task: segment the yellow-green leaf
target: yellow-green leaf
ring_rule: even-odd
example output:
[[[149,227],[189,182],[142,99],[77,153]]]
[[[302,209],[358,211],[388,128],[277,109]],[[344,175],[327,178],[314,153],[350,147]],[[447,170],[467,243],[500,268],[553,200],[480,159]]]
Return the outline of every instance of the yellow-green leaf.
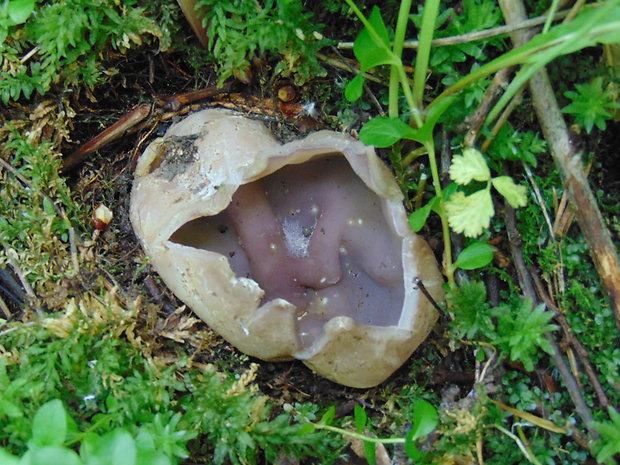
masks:
[[[513,208],[517,208],[525,206],[527,202],[526,194],[527,190],[525,186],[516,184],[510,176],[501,176],[492,179],[492,183],[495,188],[508,202]]]
[[[490,171],[484,158],[478,150],[473,148],[466,148],[461,155],[454,156],[449,171],[450,177],[457,183],[463,185],[467,184],[473,180],[480,181],[488,181],[490,178]]]
[[[489,190],[484,189],[467,196],[461,192],[456,192],[446,204],[446,210],[450,227],[457,233],[462,233],[466,236],[473,237],[480,235],[484,229],[489,227],[490,220],[494,213],[494,210]]]

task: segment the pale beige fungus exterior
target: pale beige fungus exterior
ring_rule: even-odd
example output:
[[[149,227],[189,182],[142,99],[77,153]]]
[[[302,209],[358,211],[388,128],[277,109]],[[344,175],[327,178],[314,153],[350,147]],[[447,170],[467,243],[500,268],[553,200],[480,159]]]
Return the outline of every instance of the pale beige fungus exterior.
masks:
[[[438,315],[431,304],[411,283],[417,275],[437,301],[442,301],[442,279],[433,254],[425,241],[410,230],[402,203],[402,195],[393,177],[371,148],[345,135],[329,131],[320,131],[300,140],[280,145],[263,124],[227,110],[205,110],[191,115],[170,127],[166,134],[149,145],[138,162],[131,198],[131,220],[135,231],[154,268],[172,291],[213,329],[241,351],[264,360],[300,359],[319,374],[344,385],[363,388],[373,386],[383,381],[405,362],[430,331]],[[174,232],[194,219],[213,216],[225,210],[239,186],[264,177],[287,165],[303,163],[327,154],[344,156],[354,171],[368,188],[378,195],[385,219],[402,247],[404,300],[397,325],[383,326],[361,325],[347,315],[333,318],[324,325],[322,335],[309,347],[303,347],[299,340],[295,305],[280,298],[261,303],[263,292],[259,284],[252,279],[235,275],[226,256],[209,250],[187,246],[170,240]]]

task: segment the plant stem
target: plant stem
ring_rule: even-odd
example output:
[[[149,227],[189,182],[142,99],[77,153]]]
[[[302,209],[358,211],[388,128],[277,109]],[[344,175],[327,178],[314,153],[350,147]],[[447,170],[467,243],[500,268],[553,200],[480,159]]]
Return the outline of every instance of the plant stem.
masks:
[[[65,442],[63,446],[68,447],[80,442],[90,433],[96,430],[101,425],[107,421],[111,420],[111,415],[104,415],[96,422],[84,431],[79,433],[72,439]]]
[[[444,262],[445,274],[451,287],[454,285],[454,269],[452,257],[452,249],[450,231],[447,216],[445,213],[445,202],[441,185],[441,180],[439,174],[435,151],[434,141],[432,138],[424,144],[427,150],[433,183],[436,195],[439,200],[439,206],[443,237],[444,245]]]
[[[315,424],[315,429],[324,429],[330,431],[335,432],[342,435],[347,436],[367,442],[386,444],[401,444],[405,443],[405,438],[375,438],[366,436],[360,433],[353,432],[329,425],[325,425]]]
[[[433,38],[437,15],[439,10],[440,0],[427,0],[424,5],[422,24],[419,36],[419,45],[416,57],[415,66],[413,88],[414,99],[417,109],[420,110],[423,108],[423,98],[431,47],[431,43]]]
[[[553,0],[552,4],[548,13],[547,18],[543,27],[542,33],[546,33],[549,29],[556,13],[559,5],[559,0]]]
[[[412,0],[402,0],[400,6],[394,40],[392,49],[395,56],[401,57],[403,48]],[[399,73],[395,66],[392,66],[390,72],[389,99],[389,118],[397,118],[399,113],[398,105],[399,85]],[[400,81],[406,94],[405,86],[409,87],[409,83]],[[402,58],[401,59],[402,66]]]
[[[412,113],[412,117],[416,126],[416,127],[420,128],[423,124],[421,114],[418,108],[415,104],[414,95],[409,84],[409,80],[405,71],[402,63],[398,66],[393,66],[392,69],[396,69],[399,75],[404,94],[408,105]]]

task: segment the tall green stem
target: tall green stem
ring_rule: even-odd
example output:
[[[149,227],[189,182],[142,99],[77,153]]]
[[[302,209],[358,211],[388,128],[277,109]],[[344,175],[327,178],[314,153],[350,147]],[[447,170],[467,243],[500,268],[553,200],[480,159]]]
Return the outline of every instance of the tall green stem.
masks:
[[[454,269],[452,256],[450,231],[447,216],[445,213],[445,202],[441,185],[441,181],[438,170],[438,164],[436,158],[434,143],[432,138],[424,143],[428,152],[429,162],[434,187],[436,195],[439,200],[440,218],[441,218],[443,239],[444,243],[444,261],[445,273],[451,287],[454,283]]]
[[[440,4],[440,0],[425,0],[422,24],[419,36],[419,45],[416,56],[413,86],[414,101],[418,110],[423,109],[423,101],[424,91],[432,41],[434,33],[435,26]]]
[[[403,46],[406,34],[407,27],[409,19],[409,13],[411,8],[412,0],[402,0],[400,5],[394,40],[392,51],[398,58],[402,57]],[[399,114],[398,102],[399,90],[399,80],[405,94],[410,90],[408,80],[402,81],[400,74],[396,66],[392,66],[390,70],[389,101],[389,118],[397,118]],[[402,58],[401,60],[401,68],[402,66]]]

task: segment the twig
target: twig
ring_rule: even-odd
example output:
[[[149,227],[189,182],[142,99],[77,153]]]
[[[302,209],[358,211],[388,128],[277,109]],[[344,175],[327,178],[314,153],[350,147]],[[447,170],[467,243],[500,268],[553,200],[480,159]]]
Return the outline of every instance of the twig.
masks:
[[[617,252],[586,178],[582,166],[580,149],[573,144],[545,69],[543,68],[531,78],[529,84],[534,107],[544,135],[557,168],[565,182],[570,200],[574,207],[577,221],[589,246],[594,264],[600,276],[615,315],[616,325],[620,330],[620,265]],[[500,0],[500,5],[508,23],[521,21],[526,14],[522,2],[518,0]],[[523,43],[525,39],[522,34],[516,34],[513,40],[517,46]]]
[[[26,293],[31,300],[34,306],[35,310],[39,316],[43,316],[44,313],[41,309],[38,304],[39,300],[27,279],[26,278],[25,274],[19,265],[15,257],[17,253],[5,243],[3,241],[2,245],[5,251],[5,254],[9,263],[18,277]]]
[[[508,105],[504,109],[498,118],[491,130],[491,134],[484,142],[481,146],[481,150],[484,154],[491,145],[495,137],[507,121],[512,113],[517,107],[521,103],[521,99],[523,91],[525,86],[522,86],[515,94],[510,101]]]
[[[66,173],[82,162],[85,156],[124,136],[141,128],[140,124],[148,117],[156,113],[160,121],[167,118],[161,113],[166,110],[171,110],[173,115],[191,104],[200,100],[220,94],[229,92],[232,87],[232,83],[228,82],[220,87],[212,86],[198,90],[166,97],[157,98],[153,104],[145,103],[139,105],[103,131],[91,139],[65,158],[63,162],[62,172]],[[161,107],[155,110],[155,106]]]
[[[553,226],[549,215],[546,206],[539,188],[533,177],[531,170],[527,164],[523,163],[522,165],[524,169],[527,178],[531,186],[537,201],[541,209],[544,218],[548,228],[552,240],[555,241],[555,234]]]
[[[151,113],[152,105],[144,103],[140,105],[125,115],[116,122],[76,150],[64,159],[63,164],[62,171],[66,172],[70,170],[80,163],[85,155],[89,154],[97,150],[111,142],[122,137],[130,129],[142,121]]]
[[[572,7],[568,14],[564,19],[562,23],[566,23],[571,21],[581,10],[586,2],[586,0],[577,0],[573,6]]]
[[[12,315],[6,303],[3,299],[1,295],[0,298],[0,311],[1,309],[7,319],[11,318]]]
[[[495,424],[491,424],[486,426],[495,428],[513,440],[518,446],[521,451],[528,460],[536,465],[542,465],[538,460],[532,453],[526,445],[522,442],[520,438],[511,432],[499,425]]]
[[[552,348],[552,353],[551,355],[570,396],[575,406],[575,409],[590,434],[592,438],[598,438],[598,433],[589,425],[594,419],[589,409],[584,400],[576,380],[562,356],[560,350],[555,341],[550,333],[546,333],[545,338]],[[506,215],[506,222],[511,250],[519,282],[525,296],[534,303],[538,302],[536,293],[531,276],[528,272],[524,261],[518,233],[516,229],[516,222],[514,210],[511,206],[506,203],[505,207]]]
[[[10,272],[4,267],[0,265],[0,282],[3,282],[0,286],[5,295],[14,301],[15,304],[19,306],[25,302],[25,297],[23,293],[23,289]]]
[[[413,278],[413,283],[414,289],[419,289],[428,300],[433,306],[443,317],[447,317],[447,316],[443,309],[438,304],[428,291],[424,285],[421,279],[417,276]]]
[[[554,272],[553,274],[557,292],[564,295],[566,287],[564,272],[564,266],[562,250],[559,243],[556,241],[556,237],[552,223],[540,189],[533,176],[530,168],[526,163],[522,163],[526,176],[531,186],[546,223],[550,236],[550,241],[556,250],[558,258],[558,263],[554,268]]]
[[[517,273],[518,281],[521,287],[523,294],[534,301],[536,296],[535,289],[531,280],[524,260],[521,246],[522,242],[520,234],[516,226],[516,219],[515,210],[506,203],[505,206],[505,215],[507,234],[509,241],[511,252]]]
[[[509,24],[479,31],[476,31],[460,35],[434,39],[431,43],[432,47],[462,44],[506,34],[544,24],[547,19],[547,15],[542,15],[513,24]],[[404,41],[404,48],[417,49],[420,42],[416,40]],[[355,42],[339,42],[337,47],[341,49],[352,49]],[[570,11],[562,11],[556,13],[553,17],[554,20],[559,20],[569,15]]]
[[[555,313],[555,318],[560,325],[568,342],[575,350],[583,366],[595,392],[599,400],[601,407],[606,408],[610,405],[609,400],[602,387],[595,371],[590,361],[588,353],[586,349],[572,331],[565,315],[551,300],[549,296],[546,292],[538,274],[534,270],[530,269],[530,274],[533,279],[537,294],[547,307]]]
[[[228,93],[231,89],[233,85],[231,81],[229,81],[224,83],[221,87],[213,86],[206,87],[206,88],[181,94],[160,98],[157,105],[163,106],[164,110],[178,111],[185,106],[210,97],[224,93]]]
[[[385,112],[380,103],[374,94],[371,90],[366,81],[364,81],[364,88],[376,107],[380,116],[385,116]],[[345,67],[348,67],[350,72],[352,72],[355,74],[359,74],[359,72],[356,68],[345,61],[345,59],[337,48],[333,47],[332,48],[339,57],[345,65]]]
[[[341,60],[337,60],[333,58],[326,55],[319,53],[315,53],[316,57],[328,64],[337,68],[356,74],[360,74],[361,71],[356,68],[351,66],[347,63]],[[363,75],[364,79],[380,84],[384,84],[384,81],[369,73],[365,72]]]
[[[562,172],[566,173],[565,163],[573,152],[568,140],[568,135],[564,121],[560,112],[544,69],[530,79],[530,88],[539,120],[557,166]],[[582,420],[591,437],[595,440],[599,437],[598,433],[591,425],[593,418],[592,414],[585,402],[575,378],[566,364],[553,337],[548,333],[544,336],[552,348],[552,357],[575,406],[575,410]],[[515,264],[521,285],[527,297],[536,303],[537,299],[531,278],[524,265],[521,251],[513,249],[513,257],[515,257]],[[498,0],[507,23],[520,22],[525,18],[525,9],[521,0]],[[527,34],[519,34],[512,38],[516,46],[521,45],[526,39]],[[577,165],[569,168],[570,172],[579,170],[579,159],[573,158],[572,164]],[[507,212],[512,208],[506,205]],[[521,259],[517,259],[516,255],[521,255]],[[511,249],[514,244],[511,240]]]
[[[40,50],[38,45],[33,48],[20,59],[20,63],[23,64],[25,63]]]
[[[472,114],[468,116],[458,129],[459,131],[463,132],[467,131],[464,142],[464,146],[471,147],[474,145],[484,122],[492,106],[501,93],[508,82],[509,78],[515,67],[507,67],[497,72],[494,77],[491,83],[485,91],[482,100],[476,110]]]

